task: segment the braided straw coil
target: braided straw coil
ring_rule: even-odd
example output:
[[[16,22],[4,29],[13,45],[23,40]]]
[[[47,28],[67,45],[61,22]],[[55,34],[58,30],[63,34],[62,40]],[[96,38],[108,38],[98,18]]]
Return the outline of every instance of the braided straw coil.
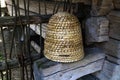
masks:
[[[46,33],[44,53],[45,57],[53,61],[68,63],[68,62],[72,62],[80,60],[84,57],[83,45],[82,40],[82,36],[81,31],[80,24],[77,18],[73,15],[66,12],[58,12],[58,13],[52,16],[48,24],[48,29]]]

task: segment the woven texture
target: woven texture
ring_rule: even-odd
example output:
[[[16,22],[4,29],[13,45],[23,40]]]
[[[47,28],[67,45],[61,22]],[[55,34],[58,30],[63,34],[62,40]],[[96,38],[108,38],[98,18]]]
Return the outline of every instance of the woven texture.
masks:
[[[44,46],[45,48],[44,53],[45,57],[51,60],[59,62],[72,62],[80,60],[84,57],[84,53],[83,49],[82,38],[80,24],[78,20],[75,16],[70,14],[66,12],[60,12],[52,16],[48,24],[48,29],[46,35],[45,42],[45,46]]]

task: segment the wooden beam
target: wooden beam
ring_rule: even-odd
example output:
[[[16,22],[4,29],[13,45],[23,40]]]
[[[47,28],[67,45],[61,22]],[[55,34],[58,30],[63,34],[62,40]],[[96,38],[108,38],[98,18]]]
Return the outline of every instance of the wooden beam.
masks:
[[[110,55],[116,58],[120,59],[120,41],[109,38],[111,39],[107,42],[103,43],[102,43],[98,45],[97,46],[101,48],[105,51],[107,55]]]
[[[120,25],[119,27],[120,23],[120,11],[116,11],[114,10],[110,12],[108,16],[108,18],[110,21],[110,25],[109,30],[110,28],[109,35],[110,37],[115,39],[120,40]]]
[[[16,25],[20,25],[33,24],[33,23],[36,24],[47,22],[48,22],[48,21],[51,16],[51,15],[44,16],[46,15],[39,16],[36,16],[32,15],[34,16],[29,16],[29,21],[28,21],[26,16],[22,16],[18,17],[10,16],[0,17],[0,26],[11,26],[15,25],[16,22]]]
[[[107,60],[108,60],[116,64],[119,64],[120,66],[120,58],[115,57],[110,55],[105,55],[107,56]]]
[[[38,35],[40,35],[40,29],[40,25],[38,25],[32,24],[31,26],[30,24],[30,29],[31,29]],[[42,35],[41,35],[44,39],[45,38],[47,29],[47,23],[45,23],[41,25],[42,31],[41,29],[42,33],[41,31]]]
[[[31,45],[39,54],[41,50],[41,49],[38,44],[33,41],[31,41]]]
[[[91,16],[104,16],[108,14],[113,8],[113,0],[92,0],[92,5]]]
[[[113,2],[115,9],[120,9],[120,0],[113,0]]]
[[[40,12],[41,14],[45,14],[47,12],[47,14],[53,14],[53,9],[54,9],[55,2],[54,2],[53,1],[51,2],[51,1],[46,1],[46,3],[47,5],[46,5],[46,9],[47,11],[45,11],[45,5],[44,5],[45,4],[44,1],[40,1],[40,3],[41,5],[40,5],[41,12]],[[29,10],[30,12],[29,13],[31,15],[39,14],[39,2],[35,0],[30,0],[30,3],[29,4],[30,6],[29,6]],[[12,15],[15,15],[15,12],[12,13],[12,1],[11,0],[6,0],[7,8],[8,8],[8,11],[11,17]],[[19,0],[19,3],[20,5],[19,6],[20,13],[21,15],[25,15],[24,2],[23,0]],[[60,5],[58,11],[62,11],[63,10],[63,6],[62,6],[63,4]],[[15,10],[13,10],[14,12]],[[17,0],[14,0],[17,1]],[[14,8],[13,8],[14,9]]]
[[[120,65],[116,64],[113,63],[106,60],[103,67],[103,70],[99,71],[101,72],[97,74],[97,77],[101,80],[120,80]]]

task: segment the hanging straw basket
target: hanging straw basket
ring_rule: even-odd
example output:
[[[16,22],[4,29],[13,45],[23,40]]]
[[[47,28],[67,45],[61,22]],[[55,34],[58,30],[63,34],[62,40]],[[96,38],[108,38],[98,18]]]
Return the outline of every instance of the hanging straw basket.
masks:
[[[84,57],[83,45],[82,40],[82,36],[81,31],[80,24],[78,20],[75,16],[70,14],[66,12],[60,12],[52,16],[48,24],[48,29],[46,35],[45,42],[45,46],[44,46],[45,48],[44,53],[45,57],[53,61],[62,62],[66,62],[64,63],[71,62],[72,62],[80,60]]]

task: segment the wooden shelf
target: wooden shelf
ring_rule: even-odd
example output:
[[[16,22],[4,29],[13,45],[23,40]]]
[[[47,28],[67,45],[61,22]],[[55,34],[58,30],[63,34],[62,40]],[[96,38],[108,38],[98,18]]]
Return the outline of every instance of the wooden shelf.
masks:
[[[39,46],[35,41],[31,41],[31,46],[38,52],[36,53],[40,53],[41,48]]]
[[[35,80],[43,79],[44,80],[75,80],[79,78],[88,74],[89,74],[102,70],[102,68],[105,56],[104,51],[103,53],[100,49],[96,48],[91,48],[89,49],[85,49],[85,54],[86,54],[84,59],[80,61],[73,63],[65,64],[53,62],[45,58],[39,60],[34,63],[34,74]],[[30,28],[34,31],[39,35],[40,35],[40,31],[39,26],[32,25]],[[33,41],[31,41],[31,43],[34,49],[38,52],[40,51],[40,47]],[[46,25],[43,25],[42,28],[43,31],[42,32],[43,35],[42,36],[44,39],[45,37],[45,33],[47,29]],[[38,67],[39,66],[41,67]]]
[[[79,78],[88,74],[90,74],[101,70],[102,68],[105,56],[105,55],[100,49],[96,48],[92,48],[88,49],[85,49],[85,51],[86,55],[84,59],[77,62],[64,64],[65,63],[59,63],[51,61],[45,58],[38,60],[35,62],[33,67],[34,69],[34,74],[35,80],[41,80],[39,79],[44,80],[75,80]]]

